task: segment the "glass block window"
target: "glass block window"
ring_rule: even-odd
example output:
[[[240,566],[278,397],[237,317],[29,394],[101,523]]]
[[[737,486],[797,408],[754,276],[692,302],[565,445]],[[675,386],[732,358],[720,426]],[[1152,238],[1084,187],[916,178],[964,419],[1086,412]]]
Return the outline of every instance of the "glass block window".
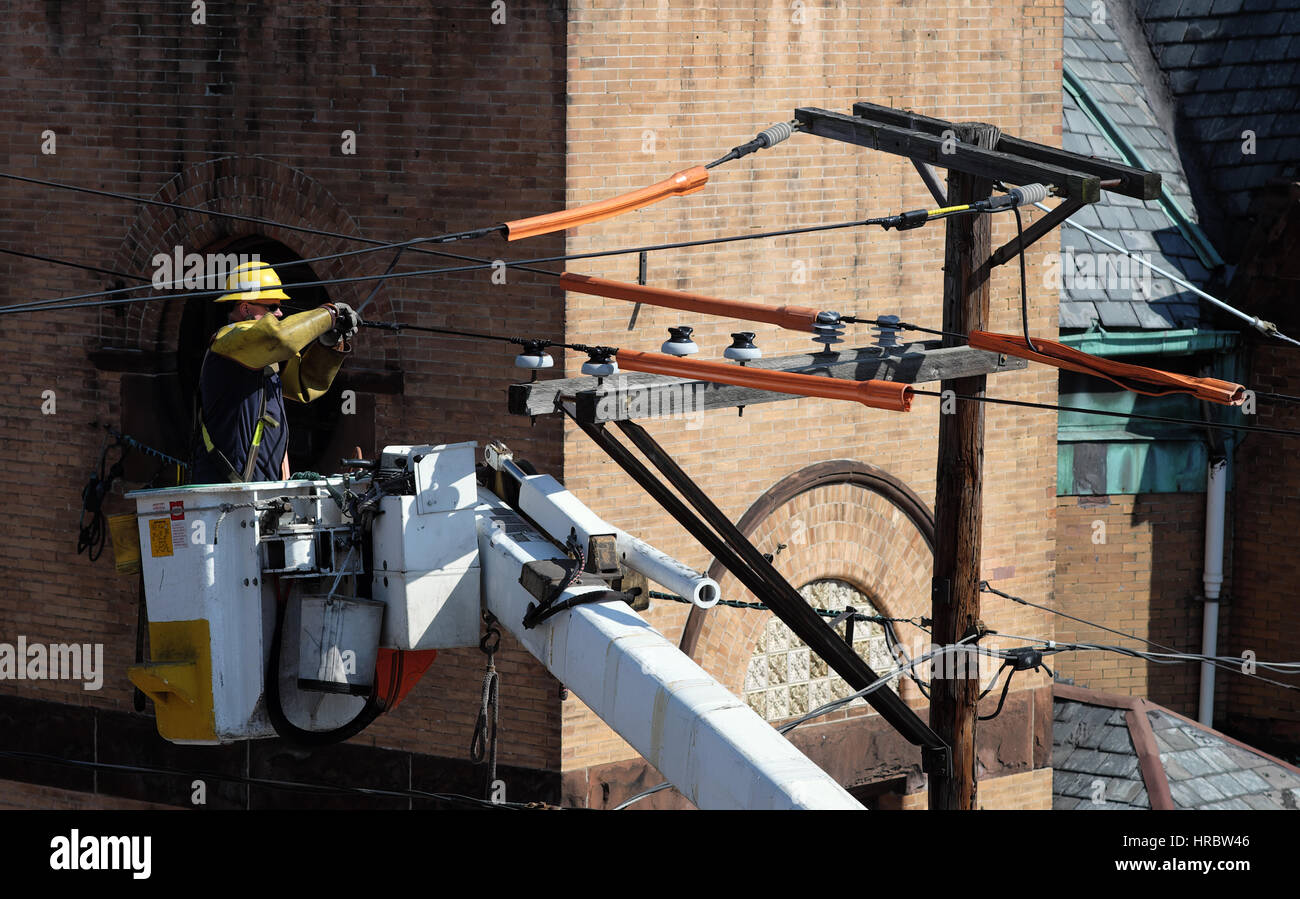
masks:
[[[759,638],[747,669],[743,695],[749,706],[768,721],[779,721],[803,714],[828,702],[845,697],[854,691],[801,641],[781,620],[772,614]],[[838,579],[821,579],[806,584],[799,592],[814,608],[840,611],[850,605],[864,614],[878,614],[868,597],[849,583]],[[855,622],[854,649],[879,674],[897,667],[888,650],[882,626],[872,622]],[[862,698],[845,707],[850,709],[867,704]],[[897,689],[897,680],[890,683],[889,689]],[[842,635],[844,624],[836,627]]]

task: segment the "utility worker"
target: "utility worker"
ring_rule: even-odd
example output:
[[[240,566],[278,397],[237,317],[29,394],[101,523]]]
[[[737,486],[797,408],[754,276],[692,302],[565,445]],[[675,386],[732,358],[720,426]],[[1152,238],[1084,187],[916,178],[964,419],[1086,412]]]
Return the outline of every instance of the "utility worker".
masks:
[[[329,304],[284,318],[279,303],[289,299],[275,270],[261,261],[241,264],[227,279],[226,292],[215,301],[230,306],[229,322],[213,336],[201,368],[199,387],[200,441],[192,471],[194,484],[280,480],[289,478],[288,435],[283,399],[304,403],[320,398],[329,388],[351,347],[350,341],[361,321],[355,310],[342,303]]]

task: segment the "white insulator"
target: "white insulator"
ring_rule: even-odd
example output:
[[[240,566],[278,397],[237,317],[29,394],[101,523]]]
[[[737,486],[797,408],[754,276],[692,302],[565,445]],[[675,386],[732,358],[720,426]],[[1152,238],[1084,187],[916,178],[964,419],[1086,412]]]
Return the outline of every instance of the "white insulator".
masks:
[[[535,370],[552,368],[554,365],[554,358],[549,354],[544,352],[532,353],[525,352],[516,356],[514,363],[516,367]]]
[[[724,352],[724,357],[734,361],[750,361],[762,358],[762,351],[752,343],[755,334],[751,332],[738,332],[731,335],[733,342]]]
[[[604,362],[595,362],[590,360],[584,363],[581,368],[581,374],[596,377],[608,377],[618,373],[617,361],[611,360]]]
[[[1040,202],[1046,199],[1049,193],[1048,187],[1040,183],[1024,185],[1013,188],[1009,193],[1017,198],[1016,206],[1020,206]]]
[[[691,338],[693,328],[684,326],[669,328],[671,338],[661,346],[661,352],[676,356],[685,356],[698,353],[700,348]]]
[[[766,146],[771,147],[789,138],[793,132],[793,128],[789,122],[783,122],[771,126],[759,132],[758,137],[766,140]]]

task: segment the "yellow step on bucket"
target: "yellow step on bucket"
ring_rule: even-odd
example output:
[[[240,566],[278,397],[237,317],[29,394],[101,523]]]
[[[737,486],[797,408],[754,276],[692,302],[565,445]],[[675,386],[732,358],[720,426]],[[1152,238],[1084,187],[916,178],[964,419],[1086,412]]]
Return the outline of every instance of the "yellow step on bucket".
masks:
[[[141,570],[141,553],[136,513],[125,513],[107,516],[117,572],[123,574],[138,574]]]

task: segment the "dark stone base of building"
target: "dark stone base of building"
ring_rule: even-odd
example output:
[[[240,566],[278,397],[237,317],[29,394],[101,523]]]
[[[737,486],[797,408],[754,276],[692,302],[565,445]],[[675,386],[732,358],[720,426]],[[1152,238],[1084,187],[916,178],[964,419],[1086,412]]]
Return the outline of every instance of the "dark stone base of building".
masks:
[[[228,809],[462,809],[473,805],[453,797],[485,798],[485,767],[457,759],[347,743],[315,749],[299,749],[277,739],[218,746],[181,746],[168,743],[157,734],[153,717],[2,695],[0,699],[0,779],[35,784],[85,793],[189,808]],[[505,784],[505,801],[560,803],[560,773],[499,765],[496,777]],[[203,804],[194,803],[198,781],[202,781]],[[378,795],[361,790],[385,791],[401,795]]]

